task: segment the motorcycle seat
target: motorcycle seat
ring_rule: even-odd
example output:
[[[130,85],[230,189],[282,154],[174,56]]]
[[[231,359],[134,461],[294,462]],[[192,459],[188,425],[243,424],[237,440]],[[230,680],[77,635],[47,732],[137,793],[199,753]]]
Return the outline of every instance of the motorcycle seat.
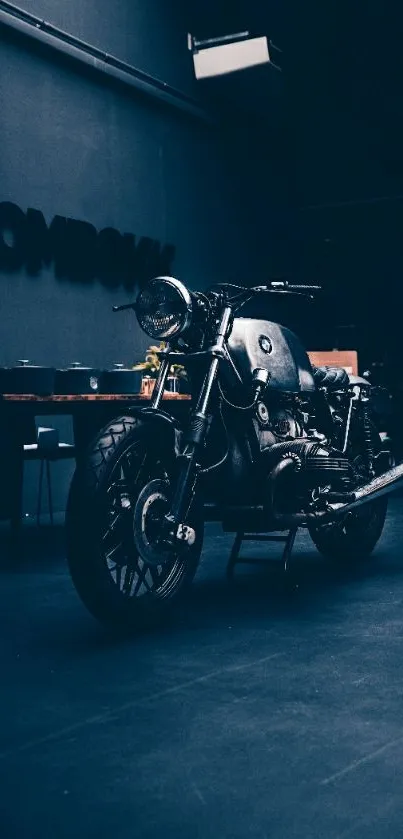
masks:
[[[342,388],[348,387],[350,381],[349,376],[345,369],[336,367],[324,366],[316,367],[312,367],[314,380],[317,387],[323,387],[335,390]]]

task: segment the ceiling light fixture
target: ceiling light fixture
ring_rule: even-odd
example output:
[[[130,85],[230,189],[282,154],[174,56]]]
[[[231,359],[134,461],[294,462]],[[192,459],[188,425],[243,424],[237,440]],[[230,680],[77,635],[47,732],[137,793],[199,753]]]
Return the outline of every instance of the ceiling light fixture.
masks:
[[[188,48],[192,53],[194,68],[196,79],[201,79],[223,75],[264,64],[271,64],[277,70],[282,69],[272,63],[269,51],[269,46],[279,52],[282,52],[264,36],[256,37],[250,35],[249,31],[203,40],[198,40],[188,33]]]

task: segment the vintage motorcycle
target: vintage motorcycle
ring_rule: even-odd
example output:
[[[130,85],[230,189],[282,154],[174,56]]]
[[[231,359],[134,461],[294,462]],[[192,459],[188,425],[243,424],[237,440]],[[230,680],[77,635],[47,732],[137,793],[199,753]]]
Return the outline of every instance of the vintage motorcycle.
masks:
[[[295,334],[279,323],[241,316],[243,306],[257,296],[272,294],[313,296],[320,287],[277,282],[249,288],[223,283],[203,292],[190,291],[174,277],[156,277],[139,292],[136,302],[113,310],[133,309],[143,330],[152,338],[167,342],[160,354],[160,370],[149,405],[132,408],[102,429],[79,462],[70,489],[66,521],[69,567],[76,590],[89,611],[102,622],[138,626],[156,619],[183,594],[196,572],[202,548],[205,520],[221,521],[224,531],[237,533],[238,547],[243,533],[268,534],[288,532],[284,555],[287,563],[298,527],[306,527],[321,554],[336,561],[356,562],[370,556],[383,531],[387,507],[387,495],[403,482],[403,465],[391,467],[391,453],[383,446],[372,416],[370,382],[338,368],[312,367],[308,356]],[[171,364],[185,365],[191,382],[192,402],[164,403],[184,409],[181,413],[160,408]]]

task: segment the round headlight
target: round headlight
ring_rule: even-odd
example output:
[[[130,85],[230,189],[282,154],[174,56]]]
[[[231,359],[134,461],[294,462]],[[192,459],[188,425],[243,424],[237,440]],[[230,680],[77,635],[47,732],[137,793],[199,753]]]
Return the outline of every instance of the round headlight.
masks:
[[[173,337],[185,331],[191,323],[192,309],[192,301],[190,293],[182,283],[171,277],[157,277],[149,282],[147,286],[139,293],[136,303],[136,313],[139,324],[146,333],[156,339],[165,339]]]

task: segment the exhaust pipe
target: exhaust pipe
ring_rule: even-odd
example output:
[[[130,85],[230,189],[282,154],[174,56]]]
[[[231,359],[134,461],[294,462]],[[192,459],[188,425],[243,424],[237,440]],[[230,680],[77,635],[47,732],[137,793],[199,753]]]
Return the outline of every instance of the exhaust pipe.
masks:
[[[297,513],[286,515],[280,513],[274,514],[274,518],[279,524],[291,526],[293,524],[306,525],[311,522],[315,522],[319,524],[331,523],[341,516],[354,511],[364,505],[396,490],[403,487],[403,462],[382,474],[375,477],[365,485],[350,493],[350,500],[346,503],[329,503],[327,510],[313,513]],[[295,462],[288,457],[279,462],[270,475],[270,482],[272,510],[275,510],[275,492],[276,480],[282,472],[295,467]]]
[[[352,493],[354,499],[346,504],[330,504],[328,510],[323,513],[313,514],[313,519],[320,519],[320,523],[330,522],[342,515],[355,510],[364,505],[394,491],[403,486],[403,463],[392,468],[386,472],[374,478],[369,482]]]

